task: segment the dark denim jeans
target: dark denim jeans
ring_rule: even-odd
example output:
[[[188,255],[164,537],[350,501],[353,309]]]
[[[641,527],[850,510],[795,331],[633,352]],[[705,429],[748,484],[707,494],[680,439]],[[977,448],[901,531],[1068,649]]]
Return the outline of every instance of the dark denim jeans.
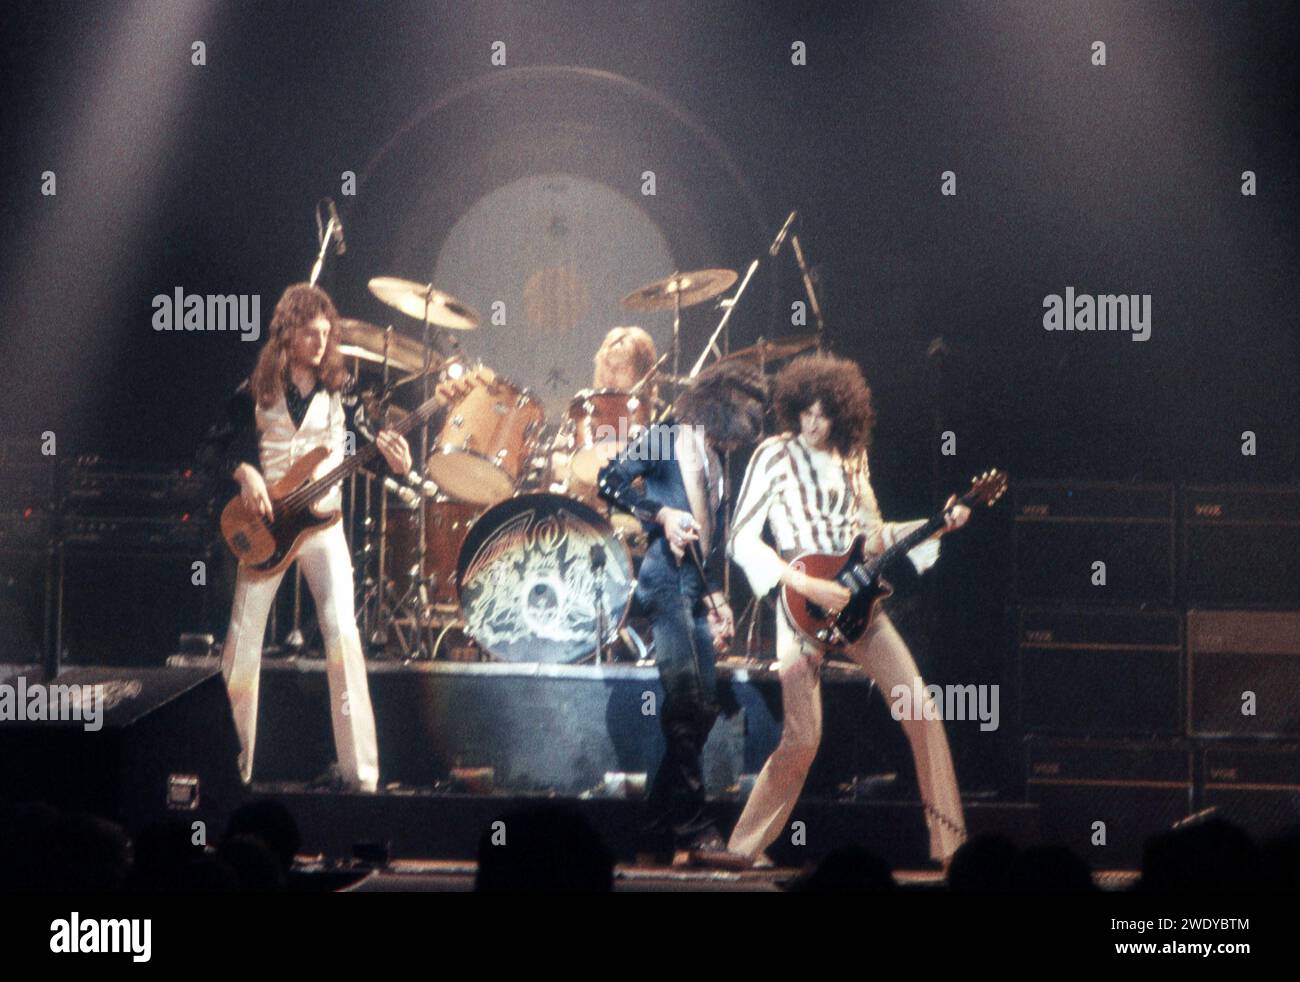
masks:
[[[697,570],[688,564],[678,567],[660,562],[650,563],[648,556],[637,585],[637,600],[652,622],[656,659],[664,697],[657,712],[665,742],[665,752],[650,788],[647,803],[648,832],[672,832],[679,846],[688,846],[711,828],[704,811],[705,792],[702,768],[702,751],[718,713],[714,649],[707,619],[706,590]]]

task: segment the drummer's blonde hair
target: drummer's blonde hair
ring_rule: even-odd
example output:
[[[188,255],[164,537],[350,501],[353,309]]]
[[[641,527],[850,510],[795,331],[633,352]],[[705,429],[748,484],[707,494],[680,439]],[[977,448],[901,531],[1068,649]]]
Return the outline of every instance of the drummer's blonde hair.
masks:
[[[657,353],[653,338],[640,326],[621,326],[610,329],[593,359],[594,366],[593,383],[596,388],[608,387],[602,380],[603,371],[611,355],[617,354],[628,358],[638,379],[645,376],[655,364]],[[655,386],[649,382],[647,396],[653,399]]]

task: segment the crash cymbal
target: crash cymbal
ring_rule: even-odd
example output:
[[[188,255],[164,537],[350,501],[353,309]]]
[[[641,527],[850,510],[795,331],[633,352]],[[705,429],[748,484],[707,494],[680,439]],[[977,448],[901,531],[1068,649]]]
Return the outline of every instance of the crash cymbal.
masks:
[[[817,342],[817,335],[805,335],[778,340],[761,340],[755,345],[735,351],[724,357],[721,361],[744,361],[754,364],[767,363],[791,357],[816,346]]]
[[[641,312],[673,309],[676,297],[680,297],[680,307],[686,307],[702,302],[720,294],[731,286],[739,277],[735,271],[727,269],[703,269],[673,275],[638,288],[623,298],[621,302],[626,309]]]
[[[339,351],[346,357],[354,357],[370,363],[383,364],[386,330],[370,323],[350,318],[339,318],[336,323],[339,329],[340,341]],[[388,362],[393,371],[404,374],[421,373],[424,367],[424,348],[419,342],[393,329],[388,336]],[[441,357],[435,352],[432,358],[432,366],[435,370],[441,363]]]
[[[426,295],[428,299],[427,307],[430,323],[451,330],[472,330],[480,323],[480,317],[474,310],[451,296],[428,285],[393,277],[375,277],[368,282],[369,291],[381,301],[399,311],[423,323],[426,310]]]

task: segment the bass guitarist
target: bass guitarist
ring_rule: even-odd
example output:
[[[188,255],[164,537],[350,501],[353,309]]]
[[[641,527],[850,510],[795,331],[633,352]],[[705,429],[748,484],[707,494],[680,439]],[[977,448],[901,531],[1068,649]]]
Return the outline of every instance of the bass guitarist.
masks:
[[[321,288],[301,282],[288,287],[274,308],[269,335],[252,374],[231,399],[225,419],[210,428],[199,453],[201,466],[237,481],[241,498],[247,509],[271,521],[275,508],[268,490],[311,450],[324,445],[330,453],[318,470],[322,472],[344,461],[347,421],[342,394],[348,380],[336,331],[338,312],[328,295]],[[376,733],[361,642],[355,618],[353,569],[341,522],[336,521],[306,536],[296,557],[315,602],[325,650],[333,732],[338,762],[337,780],[349,790],[375,791],[379,777]],[[237,576],[229,630],[223,650],[222,668],[240,741],[240,775],[246,784],[252,777],[256,731],[262,646],[268,614],[285,571],[261,576],[241,565]],[[376,437],[377,446],[393,472],[406,473],[411,467],[410,449],[403,436],[384,429]],[[341,509],[341,490],[335,485],[315,506],[319,514]]]
[[[870,392],[856,363],[820,353],[796,359],[777,376],[773,400],[779,426],[786,432],[763,441],[752,456],[740,492],[729,548],[757,596],[765,596],[781,583],[831,612],[840,612],[849,601],[849,590],[833,580],[811,577],[789,561],[806,553],[843,551],[859,533],[867,536],[867,553],[878,554],[927,522],[884,523],[870,484],[867,455],[874,419]],[[708,858],[718,865],[739,866],[769,863],[763,853],[783,831],[796,804],[821,740],[820,646],[800,637],[778,604],[776,653],[783,700],[783,728],[780,742],[764,766],[723,854]],[[934,706],[916,708],[902,723],[912,751],[929,831],[931,858],[945,865],[965,837],[963,813],[946,734]],[[862,637],[844,651],[868,672],[884,695],[900,684],[911,688],[919,673],[911,653],[886,615],[878,614]],[[907,554],[920,572],[938,559],[937,536],[963,526],[970,510],[950,499],[945,508],[945,528]],[[763,526],[769,526],[776,550],[762,540]]]

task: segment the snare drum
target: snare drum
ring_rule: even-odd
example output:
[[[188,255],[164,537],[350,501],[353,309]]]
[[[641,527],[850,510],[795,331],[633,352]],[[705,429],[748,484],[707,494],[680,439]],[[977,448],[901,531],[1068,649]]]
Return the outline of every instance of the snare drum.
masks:
[[[524,388],[498,376],[493,381],[474,384],[450,410],[426,465],[428,475],[444,493],[461,501],[490,506],[511,496],[529,460],[534,456],[545,419],[543,405]]]

